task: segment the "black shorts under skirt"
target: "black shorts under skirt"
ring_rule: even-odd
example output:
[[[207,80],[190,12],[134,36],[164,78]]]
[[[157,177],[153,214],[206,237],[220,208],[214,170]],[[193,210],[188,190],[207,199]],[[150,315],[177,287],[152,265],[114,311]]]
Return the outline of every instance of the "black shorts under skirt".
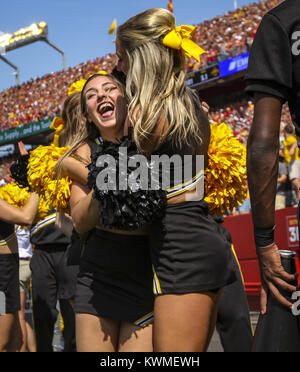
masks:
[[[152,226],[150,233],[150,243],[154,274],[154,292],[156,295],[163,294],[182,294],[194,292],[214,291],[228,284],[232,283],[236,280],[232,264],[231,253],[231,246],[226,237],[223,230],[208,213],[208,205],[203,201],[191,201],[178,204],[168,205],[164,219],[160,222]]]
[[[20,298],[19,275],[19,258],[18,254],[1,254],[0,257],[0,313],[5,314],[18,312],[20,309]]]
[[[117,320],[125,321],[143,327],[153,322],[153,316],[154,298],[152,284],[153,278],[149,247],[149,241],[148,236],[128,235],[122,235],[96,229],[95,228],[84,246],[80,262],[80,268],[77,280],[77,284],[75,300],[75,313],[85,313]]]

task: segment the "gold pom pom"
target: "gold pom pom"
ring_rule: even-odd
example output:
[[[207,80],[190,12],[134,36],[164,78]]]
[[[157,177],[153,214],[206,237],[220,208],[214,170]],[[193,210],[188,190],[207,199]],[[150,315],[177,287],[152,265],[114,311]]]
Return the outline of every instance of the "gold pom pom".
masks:
[[[30,193],[28,188],[20,188],[17,183],[13,182],[0,188],[0,197],[8,203],[18,208],[23,208],[27,203],[30,197]],[[39,206],[37,214],[34,220],[34,224],[44,219],[47,215],[49,208],[48,203],[42,198],[40,198]]]
[[[208,203],[211,215],[221,216],[227,211],[242,204],[247,195],[246,170],[246,148],[238,140],[234,135],[232,130],[224,123],[218,124],[214,122],[211,126],[211,136],[208,154],[209,158],[208,167],[205,172],[205,201]]]
[[[43,197],[50,207],[51,209],[54,208],[61,212],[65,212],[69,210],[68,205],[69,205],[70,191],[72,181],[69,177],[65,177],[58,180],[56,178],[56,173],[54,168],[59,158],[64,155],[68,148],[66,147],[57,147],[52,144],[51,146],[40,146],[31,152],[28,164],[28,181],[33,190]]]
[[[0,198],[1,198],[11,205],[12,205],[19,208],[23,208],[28,201],[30,196],[30,194],[27,188],[20,188],[17,183],[13,182],[12,182],[0,188]]]

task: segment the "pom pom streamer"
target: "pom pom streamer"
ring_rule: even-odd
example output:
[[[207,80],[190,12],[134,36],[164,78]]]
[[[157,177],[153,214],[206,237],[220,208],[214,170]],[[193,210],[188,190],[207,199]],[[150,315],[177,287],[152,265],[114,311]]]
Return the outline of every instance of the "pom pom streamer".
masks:
[[[68,148],[64,147],[57,147],[53,145],[49,146],[40,146],[31,152],[28,164],[28,181],[31,188],[44,198],[50,207],[56,209],[61,212],[65,212],[69,211],[70,189],[73,181],[68,177],[64,177],[59,180],[56,179],[56,175],[54,168],[59,158],[64,155]]]
[[[234,135],[232,130],[224,123],[218,124],[214,122],[211,126],[211,137],[208,154],[209,158],[208,167],[205,172],[205,201],[208,203],[211,215],[222,216],[228,210],[230,210],[242,204],[247,195],[246,170],[246,148],[238,140]]]
[[[127,186],[126,190],[120,190],[119,183],[119,179],[128,180],[136,169],[128,166],[128,162],[131,156],[137,155],[138,151],[136,145],[128,137],[124,137],[119,143],[114,143],[106,141],[99,145],[99,150],[92,154],[92,162],[89,167],[89,173],[87,186],[94,189],[94,193],[93,197],[99,201],[99,224],[104,227],[125,230],[137,229],[149,224],[162,217],[164,213],[166,204],[166,192],[162,190],[150,190],[150,177],[148,177],[148,190],[143,190],[141,186],[142,181],[140,177],[136,177],[134,187]],[[97,159],[103,155],[110,155],[116,160],[115,168],[109,170],[111,176],[116,182],[115,190],[99,188],[96,181],[98,174],[107,168],[104,166],[97,166]],[[123,151],[118,150],[122,148],[126,148],[126,155],[122,157]],[[120,163],[124,164],[124,161],[127,166],[121,168]],[[150,173],[150,166],[148,163],[148,176]]]
[[[0,198],[1,198],[11,205],[19,208],[23,208],[27,203],[30,197],[30,193],[28,188],[20,187],[16,182],[12,182],[0,188]],[[40,200],[38,211],[34,221],[36,223],[44,219],[47,215],[49,207],[47,202],[41,197]]]
[[[19,187],[24,188],[29,188],[29,185],[27,177],[27,173],[28,161],[30,156],[29,154],[27,155],[23,155],[19,156],[17,160],[14,162],[10,168],[11,173],[12,177],[19,186]]]

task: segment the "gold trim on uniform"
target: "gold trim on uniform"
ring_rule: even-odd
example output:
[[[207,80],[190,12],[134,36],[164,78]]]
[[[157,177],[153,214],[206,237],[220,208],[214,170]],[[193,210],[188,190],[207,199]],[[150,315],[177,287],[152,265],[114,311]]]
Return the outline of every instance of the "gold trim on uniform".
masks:
[[[153,323],[154,319],[154,315],[153,311],[151,312],[139,319],[135,322],[133,323],[136,325],[140,327],[145,327],[152,323]]]
[[[238,265],[240,274],[241,276],[242,282],[244,286],[245,289],[245,284],[243,275],[239,261],[235,250],[233,245],[232,243],[231,248],[233,253],[236,261]],[[251,314],[249,314],[250,320],[251,331],[253,336],[254,336],[254,331],[251,318]]]
[[[187,191],[195,187],[198,182],[202,179],[204,178],[204,170],[201,170],[200,172],[195,175],[192,179],[186,182],[168,189],[167,192],[167,199],[174,197]]]
[[[31,236],[35,234],[39,231],[46,226],[50,225],[51,223],[55,222],[56,218],[56,213],[50,215],[45,219],[43,220],[38,223],[37,223],[35,227],[31,229],[30,234]]]
[[[9,241],[10,241],[16,236],[14,232],[13,234],[9,235],[9,236],[2,240],[0,240],[0,247],[3,246],[7,245]]]
[[[95,139],[95,143],[98,145],[102,144],[103,142],[102,138],[100,137],[99,137]]]
[[[154,275],[153,280],[153,293],[157,295],[158,294],[162,294],[162,292],[159,280],[155,271],[154,266],[152,266]]]

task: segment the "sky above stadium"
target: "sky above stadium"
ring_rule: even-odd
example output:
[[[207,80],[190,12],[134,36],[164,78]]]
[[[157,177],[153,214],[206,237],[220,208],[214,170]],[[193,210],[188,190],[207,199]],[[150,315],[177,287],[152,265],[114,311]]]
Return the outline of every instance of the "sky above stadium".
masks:
[[[167,8],[168,0],[110,0],[106,1],[96,0],[17,0],[13,1],[1,0],[0,23],[0,33],[12,33],[21,28],[43,21],[48,23],[49,40],[66,53],[67,67],[72,67],[80,63],[115,52],[114,35],[109,35],[108,31],[113,20],[116,19],[118,26],[133,15],[149,8],[156,7]],[[9,52],[3,56],[19,68],[21,84],[32,78],[40,76],[63,69],[62,56],[44,42],[37,42]],[[186,24],[197,24],[234,9],[235,0],[173,0],[174,12],[177,25]],[[16,81],[12,68],[0,60],[0,91],[15,85]],[[238,6],[242,6],[259,1],[251,0],[236,0]]]

